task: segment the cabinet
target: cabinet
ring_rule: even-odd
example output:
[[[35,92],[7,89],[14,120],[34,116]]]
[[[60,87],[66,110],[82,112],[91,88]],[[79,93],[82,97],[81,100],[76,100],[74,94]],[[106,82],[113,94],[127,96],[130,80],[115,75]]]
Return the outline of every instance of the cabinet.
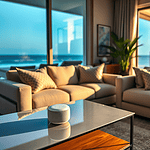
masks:
[[[120,65],[118,64],[108,64],[106,65],[105,66],[104,71],[105,73],[114,74],[119,74],[120,70]],[[97,66],[101,64],[95,64],[92,66]]]

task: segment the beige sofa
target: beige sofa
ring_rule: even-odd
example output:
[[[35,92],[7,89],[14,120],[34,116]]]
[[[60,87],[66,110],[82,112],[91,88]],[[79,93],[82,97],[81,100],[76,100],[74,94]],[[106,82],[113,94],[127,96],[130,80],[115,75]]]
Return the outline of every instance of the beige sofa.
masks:
[[[118,77],[116,83],[116,105],[119,109],[120,108],[132,111],[136,113],[138,115],[150,118],[150,90],[146,90],[143,88],[136,88],[135,80],[135,76],[126,76],[122,77]]]
[[[29,110],[42,107],[60,103],[65,103],[70,101],[74,101],[82,99],[86,99],[92,101],[105,104],[114,104],[116,101],[116,78],[120,76],[116,75],[104,73],[103,73],[102,77],[103,81],[103,83],[85,83],[73,85],[66,85],[60,86],[56,89],[45,89],[41,91],[34,94],[32,94],[31,87],[31,86],[25,84],[21,82],[21,81],[16,70],[11,70],[7,72],[7,79],[3,80],[0,80],[0,113],[3,114],[19,111],[22,111]],[[79,78],[79,72],[78,74],[77,69],[75,69],[75,71]]]

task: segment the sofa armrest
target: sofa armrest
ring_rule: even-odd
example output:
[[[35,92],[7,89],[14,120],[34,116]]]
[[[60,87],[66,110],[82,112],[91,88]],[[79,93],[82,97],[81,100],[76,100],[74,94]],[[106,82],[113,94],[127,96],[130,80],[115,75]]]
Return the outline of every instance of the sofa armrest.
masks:
[[[128,89],[136,87],[135,86],[135,76],[125,76],[123,77],[118,77],[116,80],[116,106],[120,108],[121,108],[121,104],[123,97],[123,92]]]
[[[121,75],[117,75],[113,74],[103,73],[103,76],[102,77],[104,82],[115,86],[116,84],[116,78],[121,77]]]
[[[0,95],[6,99],[7,100],[9,100],[17,104],[17,111],[21,111],[30,110],[32,109],[32,93],[31,86],[24,84],[15,82],[8,80],[0,80]]]

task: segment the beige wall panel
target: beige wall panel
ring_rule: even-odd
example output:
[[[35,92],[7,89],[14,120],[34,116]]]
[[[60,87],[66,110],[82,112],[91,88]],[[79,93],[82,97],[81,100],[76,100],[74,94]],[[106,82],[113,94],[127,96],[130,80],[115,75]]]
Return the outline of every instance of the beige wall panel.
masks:
[[[146,3],[150,3],[150,0],[138,0],[138,5],[145,4]]]
[[[94,10],[93,15],[93,33],[94,31],[93,36],[93,63],[99,63],[99,59],[101,59],[101,57],[97,57],[97,24],[101,24],[111,26],[111,31],[113,28],[113,22],[114,6],[114,0],[94,0],[93,9]]]

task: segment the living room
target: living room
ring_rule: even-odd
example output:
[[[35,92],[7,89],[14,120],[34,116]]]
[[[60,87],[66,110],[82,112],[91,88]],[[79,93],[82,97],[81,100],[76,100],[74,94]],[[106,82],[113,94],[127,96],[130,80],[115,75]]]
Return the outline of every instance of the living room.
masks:
[[[150,103],[149,80],[150,54],[148,48],[148,33],[150,17],[150,0],[57,0],[40,0],[36,1],[14,0],[0,0],[0,6],[1,34],[0,39],[1,43],[0,50],[0,123],[1,130],[0,143],[0,149],[38,149],[51,147],[51,149],[71,149],[71,146],[79,144],[75,149],[115,149],[128,148],[138,150],[144,150],[149,149],[150,145]],[[59,137],[67,135],[67,138],[58,139],[57,132],[58,125],[54,128],[53,124],[48,127],[47,122],[47,107],[66,102],[70,108],[71,113],[71,117],[65,127],[67,131],[59,133]],[[129,61],[130,57],[126,62],[125,71],[120,61],[119,57],[114,57],[107,46],[113,46],[114,42],[113,35],[117,35],[119,39],[123,37],[132,41],[137,40],[131,49],[133,58]],[[102,136],[95,140],[97,136],[95,130],[100,128],[101,134],[107,134],[111,139],[106,142],[106,145],[92,145],[87,139],[93,137],[93,142],[103,144],[99,140]],[[106,44],[102,43],[103,47],[99,47],[102,38],[107,40]],[[63,147],[66,141],[72,144],[68,147]],[[107,31],[104,37],[102,30]],[[24,81],[30,76],[31,80]],[[26,126],[32,127],[30,131]],[[113,140],[119,141],[121,143],[116,143]],[[42,76],[37,78],[41,72]],[[84,144],[79,141],[84,140]],[[137,39],[138,35],[142,37]],[[101,114],[100,109],[104,112]],[[110,114],[107,118],[108,111]]]

